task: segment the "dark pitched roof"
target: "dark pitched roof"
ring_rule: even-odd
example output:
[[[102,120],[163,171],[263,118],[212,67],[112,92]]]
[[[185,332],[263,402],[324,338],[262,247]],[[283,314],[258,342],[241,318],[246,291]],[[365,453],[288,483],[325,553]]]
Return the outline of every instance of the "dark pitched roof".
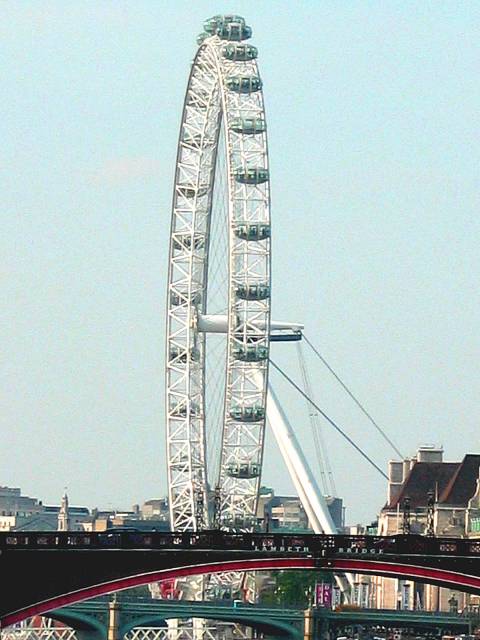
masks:
[[[439,502],[451,505],[467,506],[468,502],[475,492],[477,480],[479,476],[480,459],[480,455],[474,454],[468,454],[466,455],[448,484],[440,495]]]
[[[405,481],[399,494],[391,503],[386,505],[386,509],[396,509],[399,504],[401,506],[405,497],[410,498],[410,505],[412,509],[427,505],[427,495],[429,491],[433,491],[436,495],[440,496],[443,492],[451,480],[461,463],[449,462],[415,462]]]
[[[466,507],[468,502],[475,492],[480,468],[480,454],[467,454],[461,462],[415,462],[404,483],[398,496],[384,507],[389,510],[396,509],[399,504],[401,507],[405,497],[410,498],[410,505],[412,509],[419,507],[427,507],[427,495],[430,490],[435,493],[438,503]]]

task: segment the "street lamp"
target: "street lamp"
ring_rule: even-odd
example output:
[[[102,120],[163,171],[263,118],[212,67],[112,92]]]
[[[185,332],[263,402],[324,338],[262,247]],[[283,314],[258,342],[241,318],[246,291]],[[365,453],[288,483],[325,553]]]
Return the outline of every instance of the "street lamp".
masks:
[[[434,516],[435,498],[435,494],[431,489],[427,494],[427,514],[426,531],[426,535],[432,537],[434,536]]]
[[[313,590],[312,585],[309,585],[304,591],[305,596],[307,601],[307,608],[311,608],[313,601]]]
[[[405,497],[403,501],[403,519],[402,528],[404,534],[411,534],[411,501],[409,497]]]

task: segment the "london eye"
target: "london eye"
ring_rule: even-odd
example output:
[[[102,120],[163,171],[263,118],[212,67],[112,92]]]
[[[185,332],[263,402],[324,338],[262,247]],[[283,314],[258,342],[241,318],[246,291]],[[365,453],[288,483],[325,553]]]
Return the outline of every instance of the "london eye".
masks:
[[[197,530],[210,527],[246,531],[254,527],[262,465],[266,412],[270,334],[270,180],[264,103],[255,47],[245,42],[251,35],[251,29],[240,16],[222,15],[207,20],[192,64],[184,102],[177,153],[172,208],[167,301],[166,374],[166,415],[168,483],[171,524],[172,530]]]

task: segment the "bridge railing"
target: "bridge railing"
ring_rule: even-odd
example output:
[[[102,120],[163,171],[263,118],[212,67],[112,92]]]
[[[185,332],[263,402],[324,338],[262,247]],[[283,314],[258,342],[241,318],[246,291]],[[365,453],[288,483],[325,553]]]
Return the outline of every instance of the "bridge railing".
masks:
[[[191,600],[160,600],[143,596],[136,596],[123,593],[118,603],[128,608],[132,608],[140,610],[147,609],[181,608],[191,610],[196,608],[201,609],[209,608],[214,609],[235,609],[252,610],[257,612],[284,611],[289,613],[298,611],[300,607],[287,607],[283,604],[271,603],[266,604],[258,603],[239,603],[229,599],[209,600],[205,601]],[[404,617],[416,615],[435,618],[454,619],[464,620],[472,617],[472,611],[466,608],[461,611],[432,611],[421,609],[378,609],[370,607],[356,607],[352,609],[330,609],[319,606],[313,606],[314,614],[322,615],[326,612],[330,615],[350,617],[357,614],[365,615],[369,614]],[[112,594],[99,596],[69,606],[73,609],[92,609],[105,608],[112,601]]]
[[[159,599],[137,596],[123,595],[116,603],[130,610],[135,610],[144,611],[145,609],[152,610],[185,609],[189,611],[196,609],[204,611],[209,609],[214,610],[220,609],[225,610],[260,611],[265,613],[271,611],[292,613],[298,611],[299,607],[289,606],[278,603],[270,603],[266,604],[258,603],[241,602],[230,599],[221,599],[204,601],[169,599]],[[111,595],[95,597],[95,598],[70,605],[71,608],[80,610],[87,609],[93,610],[102,609],[108,606],[112,599]]]
[[[330,615],[350,617],[357,615],[394,616],[399,618],[403,617],[407,618],[415,615],[428,618],[451,619],[465,620],[472,616],[469,611],[434,611],[419,609],[411,609],[405,610],[393,608],[389,609],[364,608],[358,607],[359,608],[344,610],[329,610]],[[314,608],[315,611],[322,613],[322,608]]]
[[[369,555],[383,554],[406,555],[480,556],[480,541],[476,540],[449,538],[438,538],[416,535],[376,536],[356,536],[312,534],[300,535],[287,535],[279,533],[229,533],[221,531],[183,532],[166,532],[125,530],[119,531],[114,529],[100,532],[0,532],[0,549],[17,550],[28,548],[45,549],[112,549],[199,550],[214,550],[223,551],[234,550],[270,552],[279,554],[300,553],[317,556],[362,554]]]

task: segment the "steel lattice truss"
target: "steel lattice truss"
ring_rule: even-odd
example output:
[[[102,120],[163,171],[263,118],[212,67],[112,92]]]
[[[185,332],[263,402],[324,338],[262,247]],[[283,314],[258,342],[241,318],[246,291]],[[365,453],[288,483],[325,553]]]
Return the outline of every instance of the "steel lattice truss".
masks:
[[[254,47],[226,39],[220,28],[203,40],[193,61],[185,99],[178,147],[172,215],[168,285],[166,375],[168,476],[171,525],[173,530],[198,530],[212,525],[211,492],[207,481],[206,436],[209,409],[205,401],[206,355],[208,347],[208,331],[227,334],[226,360],[218,365],[225,368],[225,387],[222,440],[217,495],[216,524],[231,531],[252,529],[255,517],[263,453],[268,363],[270,315],[270,202],[267,146],[263,98]],[[228,225],[228,293],[224,315],[209,315],[209,250],[213,222]],[[221,154],[225,157],[228,185],[228,211],[224,221],[212,221],[212,201],[217,161]],[[218,149],[222,138],[225,142],[225,150]]]
[[[235,623],[216,623],[208,625],[202,625],[198,628],[194,626],[183,626],[178,629],[174,627],[136,627],[124,636],[125,640],[176,640],[180,637],[184,640],[196,640],[200,637],[204,640],[240,640],[252,637],[251,630]],[[19,628],[9,627],[0,632],[0,640],[77,640],[78,636],[71,627],[43,627],[23,627]]]
[[[23,627],[8,627],[5,629],[0,631],[0,640],[77,640],[76,632],[70,627],[41,626],[37,627],[21,626]]]
[[[169,627],[139,627],[134,629],[125,635],[125,640],[177,640],[181,637],[181,640],[215,640],[249,640],[252,636],[252,629],[243,627],[235,623],[217,622],[199,626],[193,625],[189,627],[183,626],[181,628]]]

